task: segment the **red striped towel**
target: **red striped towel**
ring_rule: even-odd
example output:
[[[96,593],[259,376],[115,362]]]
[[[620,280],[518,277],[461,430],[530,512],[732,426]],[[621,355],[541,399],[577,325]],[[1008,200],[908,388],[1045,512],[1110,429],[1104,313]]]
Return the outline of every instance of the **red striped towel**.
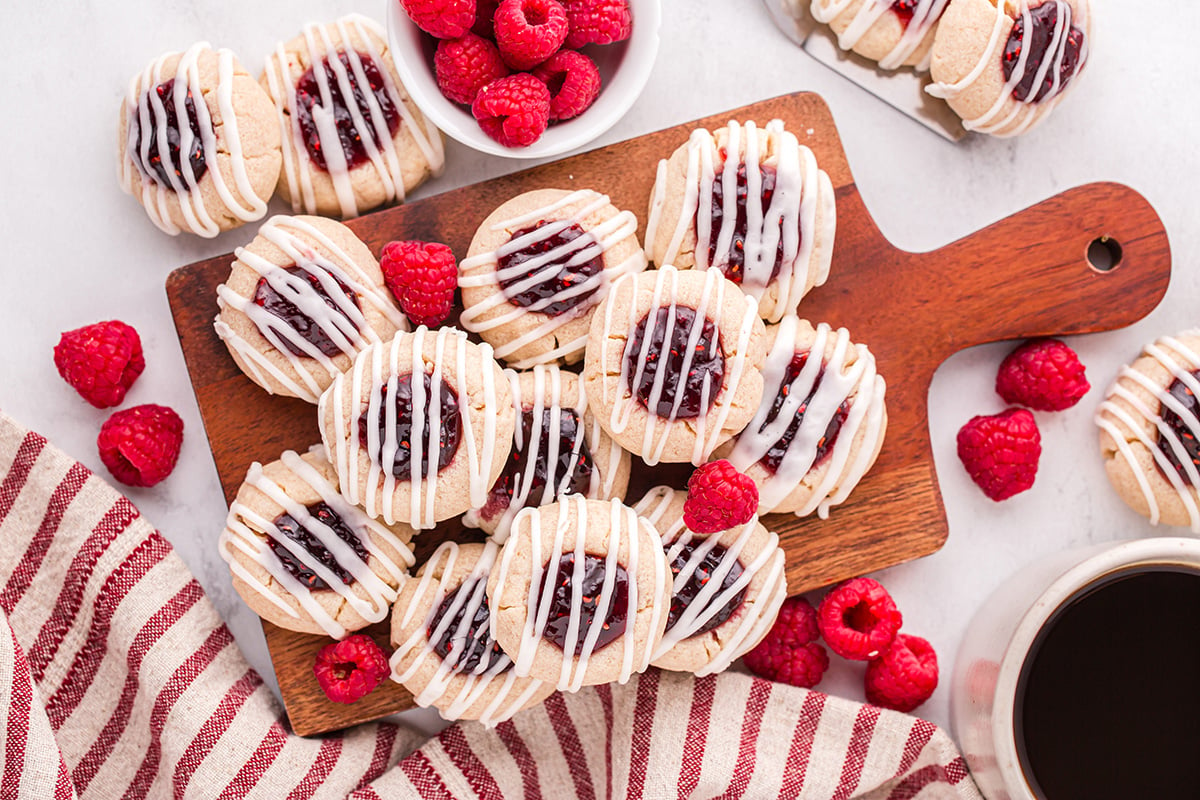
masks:
[[[201,589],[168,544],[125,498],[78,463],[0,413],[0,694],[7,717],[0,727],[3,764],[0,798],[271,797],[591,798],[630,797],[979,798],[950,737],[927,721],[733,673],[701,678],[652,670],[624,686],[602,686],[552,698],[490,731],[474,723],[455,724],[430,741],[389,723],[372,724],[316,741],[291,735],[276,700],[241,655]]]

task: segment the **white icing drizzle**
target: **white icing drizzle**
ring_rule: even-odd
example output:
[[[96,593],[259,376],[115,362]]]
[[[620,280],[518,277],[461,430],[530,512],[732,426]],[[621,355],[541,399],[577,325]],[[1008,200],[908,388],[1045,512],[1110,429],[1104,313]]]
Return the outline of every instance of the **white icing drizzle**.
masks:
[[[489,728],[510,718],[543,691],[544,682],[529,678],[520,678],[511,667],[513,661],[505,654],[483,658],[469,673],[457,665],[461,654],[471,644],[490,634],[490,625],[478,629],[472,637],[470,627],[479,608],[486,601],[485,592],[488,576],[495,563],[500,545],[489,539],[482,554],[467,576],[451,587],[450,581],[461,553],[459,546],[451,541],[443,542],[427,562],[412,600],[399,619],[400,626],[409,627],[420,609],[425,608],[427,612],[419,627],[404,641],[397,644],[390,661],[393,680],[403,683],[417,675],[430,657],[438,660],[438,667],[426,686],[413,698],[423,708],[442,701],[440,712],[446,719],[460,719],[486,692],[494,691],[495,695],[479,716],[479,721]],[[451,637],[451,647],[445,659],[439,658],[433,646],[443,638],[457,617],[458,622]],[[428,631],[439,608],[447,595],[458,590],[431,636]],[[406,670],[400,671],[401,663],[412,654],[416,654]],[[456,693],[450,694],[455,677],[462,679]],[[440,571],[438,580],[432,576]]]
[[[400,155],[385,116],[365,74],[363,55],[375,63],[387,94],[401,119],[397,133],[406,126],[434,175],[440,172],[445,160],[440,133],[427,119],[423,128],[402,98],[401,90],[374,42],[387,40],[386,33],[377,22],[359,14],[349,14],[328,25],[308,24],[303,31],[305,47],[301,62],[311,66],[322,97],[311,109],[313,123],[320,139],[320,146],[344,219],[359,215],[353,182],[337,132],[328,77],[322,65],[327,60],[365,150],[368,161],[355,169],[373,167],[384,188],[387,201],[405,198]],[[283,141],[284,169],[294,212],[318,213],[312,177],[319,169],[309,158],[299,120],[296,85],[300,76],[292,76],[283,42],[267,60],[265,72],[271,97],[275,100]],[[353,97],[355,85],[366,88],[361,93],[367,103],[370,119],[365,119]],[[353,77],[336,55],[345,52]],[[360,53],[352,43],[354,35],[365,53]],[[339,40],[335,43],[329,29],[335,27]]]
[[[520,452],[532,467],[531,458],[541,451],[543,440],[548,443],[546,463],[546,482],[539,495],[532,496],[534,469],[513,475],[509,505],[498,518],[492,538],[501,544],[507,538],[513,519],[522,508],[550,504],[568,493],[585,441],[593,460],[588,489],[584,496],[593,499],[609,499],[612,495],[621,454],[621,447],[609,438],[607,467],[602,470],[595,457],[602,445],[604,434],[594,415],[589,414],[583,380],[573,380],[574,391],[570,393],[563,386],[562,372],[558,367],[540,365],[531,370],[534,388],[531,397],[522,397],[521,373],[509,369],[503,370],[511,386],[515,415],[513,452]],[[571,456],[565,471],[559,475],[559,456],[564,445],[561,434],[561,421],[565,411],[573,411],[578,418],[578,437],[571,446]],[[533,416],[529,442],[525,442],[521,416],[527,409]],[[463,520],[468,527],[479,527],[479,508],[468,511]],[[546,410],[550,411],[549,429],[543,425]]]
[[[890,70],[902,67],[938,22],[950,0],[918,0],[911,19],[904,27],[904,32],[893,48],[877,62],[880,68]],[[851,50],[882,16],[892,10],[893,0],[863,0],[848,26],[838,37],[838,46],[844,50]],[[811,5],[811,14],[817,21],[828,24],[841,15],[855,0],[818,0]],[[920,71],[928,70],[929,54],[915,68]]]
[[[1191,531],[1200,535],[1200,508],[1194,487],[1200,487],[1200,474],[1188,455],[1178,434],[1162,419],[1162,408],[1167,408],[1179,417],[1193,437],[1200,437],[1200,420],[1168,392],[1170,384],[1161,385],[1138,370],[1125,365],[1114,381],[1095,418],[1095,423],[1111,437],[1121,457],[1125,460],[1147,503],[1151,524],[1159,524],[1160,510],[1147,473],[1140,464],[1130,442],[1136,441],[1146,448],[1158,466],[1160,474],[1170,483],[1187,512]],[[1181,381],[1195,396],[1200,396],[1200,382],[1191,373],[1200,369],[1200,356],[1176,337],[1165,336],[1145,348],[1145,355],[1151,356],[1176,380]],[[1145,429],[1145,422],[1150,422],[1157,431],[1160,441],[1166,442],[1187,473],[1187,483],[1178,473],[1151,435]],[[1121,382],[1121,378],[1127,379],[1151,394],[1158,402],[1158,408],[1151,408],[1134,390]],[[1113,401],[1117,397],[1132,406],[1140,419]],[[1200,337],[1200,329],[1184,331],[1180,336]],[[1104,418],[1106,413],[1117,421]]]
[[[731,544],[724,535],[698,536],[687,528],[681,516],[667,527],[663,516],[678,494],[670,487],[660,486],[650,490],[634,507],[638,515],[647,519],[659,529],[669,565],[689,546],[695,547],[674,580],[672,590],[673,597],[686,587],[695,572],[715,546],[722,544],[726,550],[725,556],[706,584],[667,631],[651,657],[655,661],[695,634],[740,592],[748,587],[758,573],[766,572],[762,587],[756,598],[747,596],[731,617],[708,633],[727,628],[718,639],[722,648],[709,662],[695,672],[698,676],[722,671],[759,642],[773,623],[787,594],[784,552],[779,548],[777,535],[771,531],[768,545],[748,564],[742,562],[741,555],[760,522],[756,516],[743,526]],[[725,589],[720,588],[736,562],[741,564],[743,573]],[[741,613],[747,601],[753,601],[754,613]]]
[[[595,619],[587,631],[581,631],[580,617],[583,601],[581,584],[584,577],[589,501],[581,495],[570,495],[559,501],[557,522],[548,546],[544,547],[539,508],[526,508],[516,517],[516,526],[527,525],[530,533],[529,556],[532,566],[527,597],[526,620],[514,658],[514,670],[518,675],[527,676],[549,621],[555,587],[555,580],[542,581],[546,570],[557,572],[561,555],[573,552],[572,603],[567,633],[562,649],[563,657],[557,688],[563,691],[576,691],[583,686],[589,660],[595,651],[603,620]],[[650,631],[657,631],[665,611],[654,598],[661,597],[669,571],[661,553],[642,553],[638,516],[634,510],[614,499],[608,502],[610,531],[604,556],[605,570],[604,583],[595,604],[598,609],[608,609],[615,587],[616,567],[623,566],[627,576],[626,626],[620,637],[607,644],[605,648],[622,647],[622,655],[618,683],[625,684],[632,675],[649,668],[654,642],[644,644],[643,658],[634,661],[638,644],[634,635],[639,604],[638,574],[643,558],[648,558],[654,572],[654,589],[650,610]],[[518,540],[513,538],[503,547],[498,574],[498,586],[505,587],[510,580],[524,580],[509,575]],[[575,546],[573,551],[563,551],[566,532],[571,526],[572,516],[574,520]],[[618,558],[625,536],[629,537],[624,564]],[[583,644],[578,656],[572,657],[582,634]]]
[[[345,356],[354,358],[363,348],[382,339],[359,308],[338,285],[338,280],[350,288],[360,301],[371,306],[399,330],[408,330],[408,322],[382,287],[330,238],[305,220],[281,215],[271,218],[260,230],[259,235],[282,250],[293,263],[282,267],[243,247],[235,250],[235,258],[265,279],[273,290],[308,316]],[[288,322],[253,302],[253,294],[243,297],[223,283],[217,290],[219,307],[231,307],[247,315],[274,350],[285,357],[295,376],[288,373],[218,317],[213,324],[220,338],[237,352],[259,385],[269,387],[268,376],[286,387],[295,396],[315,404],[323,390],[319,376],[333,377],[342,371],[332,359],[300,335]],[[293,265],[315,278],[337,307],[332,309],[303,276],[289,274],[286,270]],[[299,357],[286,346],[288,342],[305,353]],[[318,243],[320,250],[301,238],[301,234]]]
[[[831,243],[836,231],[836,210],[832,184],[827,174],[818,168],[814,154],[775,118],[763,128],[767,136],[766,152],[761,152],[757,126],[752,122],[728,123],[724,162],[713,133],[699,128],[689,137],[685,192],[678,221],[660,265],[673,264],[679,256],[688,230],[694,225],[697,239],[693,255],[696,269],[727,265],[737,222],[737,174],[740,164],[746,164],[747,197],[761,198],[761,166],[770,152],[775,156],[776,185],[771,202],[765,213],[758,202],[746,202],[747,219],[742,290],[760,301],[770,285],[778,286],[777,302],[767,318],[772,321],[794,312],[810,285],[819,286],[827,280],[833,248],[826,247],[814,260],[814,249],[818,238]],[[645,238],[648,255],[653,247],[661,220],[666,197],[667,160],[659,164]],[[714,181],[719,169],[722,179],[724,212],[720,229],[711,231],[711,214],[696,211],[711,208],[714,198]],[[781,236],[782,252],[779,274],[771,278]],[[715,262],[708,264],[710,243],[715,240]],[[824,220],[822,230],[817,229],[818,215]]]
[[[817,358],[810,357],[793,381],[774,421],[767,422],[776,397],[782,391],[786,370],[797,350],[796,337],[799,321],[795,316],[783,319],[763,368],[764,384],[776,390],[764,398],[752,421],[738,437],[728,460],[743,472],[763,458],[801,412],[801,405],[808,401],[795,436],[787,448],[776,472],[760,481],[760,513],[767,513],[780,504],[799,484],[814,466],[819,444],[840,406],[854,396],[831,452],[827,453],[828,467],[820,483],[813,487],[810,499],[794,513],[802,517],[816,511],[821,519],[827,518],[831,507],[843,502],[869,468],[877,446],[884,432],[885,380],[877,374],[874,356],[865,345],[852,345],[846,328],[835,331],[825,323],[818,324],[809,353],[821,355]],[[857,450],[853,442],[861,429],[865,435]],[[834,340],[832,355],[824,356],[830,338]]]
[[[696,433],[691,462],[698,465],[704,462],[719,443],[726,420],[732,408],[734,392],[748,366],[745,356],[758,315],[756,300],[747,294],[729,298],[730,303],[742,302],[743,314],[734,356],[725,360],[724,386],[717,387],[717,402],[708,409],[710,383],[706,382],[700,406],[709,410],[690,420],[676,417],[685,392],[677,391],[671,415],[663,418],[654,412],[670,377],[665,368],[657,369],[647,406],[643,408],[631,386],[636,386],[647,369],[658,308],[669,308],[663,341],[670,341],[676,322],[680,271],[668,264],[653,273],[655,280],[648,322],[632,375],[629,368],[629,350],[633,344],[632,334],[641,318],[636,302],[637,276],[627,276],[616,283],[606,307],[604,331],[600,344],[600,364],[608,370],[614,331],[626,332],[618,341],[624,342],[619,376],[614,380],[606,377],[602,382],[603,401],[612,403],[609,424],[612,431],[619,433],[628,426],[635,410],[641,407],[646,415],[645,434],[638,454],[652,467],[660,460],[670,434],[676,425],[685,424]],[[699,348],[705,316],[716,325],[727,300],[727,290],[731,285],[715,267],[702,273],[705,278],[701,297],[695,308],[696,320],[690,331],[680,374],[686,375]],[[620,305],[627,310],[623,318],[618,321],[616,311]],[[705,343],[706,348],[716,343]]]
[[[349,372],[339,374],[319,400],[319,417],[333,413],[333,431],[321,430],[327,448],[332,450],[342,492],[352,502],[363,506],[369,515],[391,524],[401,517],[416,529],[432,529],[436,523],[435,502],[438,486],[441,406],[437,396],[428,401],[423,380],[415,377],[426,371],[423,352],[427,336],[435,337],[431,387],[435,391],[444,379],[457,396],[462,429],[454,459],[466,458],[469,477],[469,495],[472,506],[481,506],[486,500],[497,437],[496,430],[500,409],[491,349],[487,344],[471,345],[462,331],[447,327],[432,331],[421,325],[412,334],[398,333],[391,342],[374,344],[360,353]],[[392,499],[398,480],[391,470],[400,449],[396,431],[396,402],[381,402],[381,392],[386,385],[388,399],[396,397],[398,376],[412,374],[411,430],[424,432],[424,436],[412,436],[410,464],[411,499],[407,514],[398,517]],[[483,404],[477,409],[468,391],[469,383],[478,381]],[[360,441],[358,419],[366,411],[367,442]],[[478,347],[480,366],[472,366],[467,357],[468,347]],[[359,466],[361,458],[368,458],[365,486],[360,486]],[[447,361],[453,364],[453,384],[442,368]],[[381,414],[387,425],[383,442],[379,440]],[[428,463],[426,477],[421,477],[422,459]],[[483,430],[478,430],[477,414],[483,421]]]
[[[392,587],[403,579],[414,562],[411,548],[391,531],[348,502],[320,472],[295,452],[288,450],[279,458],[284,466],[316,492],[320,499],[340,516],[344,524],[358,534],[363,547],[386,576],[386,580],[375,572],[334,530],[309,513],[306,507],[288,496],[279,485],[265,475],[260,462],[253,462],[245,481],[260,491],[311,534],[334,558],[338,566],[353,577],[353,583],[366,592],[367,598],[358,597],[351,583],[342,580],[301,545],[288,537],[276,526],[274,518],[268,518],[236,500],[229,510],[225,529],[220,535],[218,549],[234,574],[264,598],[292,617],[299,619],[300,614],[236,559],[234,549],[251,558],[330,636],[341,639],[348,632],[318,602],[308,587],[288,572],[269,545],[268,538],[285,548],[293,558],[319,577],[368,623],[384,620],[398,592]],[[404,564],[396,564],[379,545],[376,539],[385,541],[403,557]]]
[[[199,42],[183,53],[164,53],[131,81],[125,103],[127,126],[125,153],[120,165],[121,187],[128,193],[134,193],[134,174],[140,175],[142,203],[155,225],[168,234],[176,235],[182,230],[171,220],[169,211],[173,202],[177,202],[190,232],[208,238],[214,237],[221,231],[206,204],[188,157],[195,141],[186,107],[187,97],[191,94],[207,169],[205,175],[211,175],[213,187],[225,210],[244,222],[260,219],[267,211],[267,198],[258,197],[250,181],[233,102],[234,54],[228,49],[218,49],[218,83],[213,92],[221,118],[222,134],[218,140],[201,81],[198,61],[201,53],[213,51],[208,42]],[[175,80],[170,101],[174,107],[179,135],[179,164],[171,164],[166,105],[154,89],[171,78]],[[160,185],[158,175],[145,169],[152,143],[156,145],[171,185]],[[220,169],[221,148],[226,149],[237,195],[232,191]],[[174,74],[164,74],[166,61],[180,54]],[[156,136],[143,135],[140,152],[137,147],[138,130],[150,133],[153,124]],[[175,165],[183,175],[175,174]]]
[[[553,336],[558,329],[586,314],[604,299],[612,282],[625,275],[640,272],[645,268],[645,255],[638,249],[618,265],[608,266],[586,280],[524,307],[510,301],[498,283],[530,272],[529,276],[510,286],[509,293],[518,294],[534,286],[553,280],[563,266],[577,266],[601,256],[619,242],[637,233],[637,218],[631,211],[621,211],[611,218],[586,229],[584,234],[537,257],[505,269],[499,267],[500,259],[550,238],[572,225],[583,226],[586,219],[610,204],[610,197],[588,189],[568,193],[558,200],[519,216],[498,222],[491,226],[492,231],[516,230],[535,225],[568,206],[580,205],[568,218],[551,221],[533,231],[504,243],[494,251],[478,254],[461,261],[459,284],[464,287],[496,286],[496,291],[484,300],[463,310],[459,322],[468,332],[483,333],[510,323],[525,314],[536,314],[543,308],[595,291],[576,306],[555,316],[540,314],[540,323],[528,332],[496,348],[496,356],[518,369],[550,363],[583,350],[587,340],[587,333],[536,357],[520,359],[508,358],[514,353],[534,342]],[[506,305],[510,306],[507,311],[489,319],[483,317]]]
[[[1081,73],[1087,62],[1090,44],[1088,1],[1070,3],[1065,0],[1044,0],[1057,3],[1059,9],[1052,37],[1034,78],[1031,89],[1025,100],[1016,100],[1012,92],[1023,79],[1031,48],[1024,45],[1017,62],[992,106],[978,117],[963,120],[964,128],[1003,137],[1014,136],[1028,131],[1048,115],[1064,96],[1060,69],[1067,52],[1067,37],[1073,25],[1085,31],[1074,78]],[[1006,41],[1001,36],[1006,18],[1010,19],[1003,8],[1014,2],[1023,21],[1025,41],[1030,40],[1033,27],[1030,0],[1004,0],[996,5],[994,23],[988,42],[975,66],[965,77],[954,83],[934,82],[925,88],[931,96],[949,100],[961,95],[989,68],[1002,70],[1001,62]],[[1049,71],[1053,70],[1053,83],[1050,92],[1040,100],[1034,100]],[[1007,114],[1001,114],[1010,98],[1016,101]]]

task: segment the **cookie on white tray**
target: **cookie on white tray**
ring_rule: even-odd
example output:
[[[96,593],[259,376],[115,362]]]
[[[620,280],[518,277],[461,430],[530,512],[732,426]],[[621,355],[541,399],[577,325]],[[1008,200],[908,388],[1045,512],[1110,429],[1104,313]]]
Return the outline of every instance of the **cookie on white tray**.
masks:
[[[928,69],[931,50],[939,21],[950,0],[811,0],[811,14],[817,21],[828,24],[838,38],[838,45],[844,50],[849,50],[878,63],[880,68],[890,70],[908,66],[924,71]]]

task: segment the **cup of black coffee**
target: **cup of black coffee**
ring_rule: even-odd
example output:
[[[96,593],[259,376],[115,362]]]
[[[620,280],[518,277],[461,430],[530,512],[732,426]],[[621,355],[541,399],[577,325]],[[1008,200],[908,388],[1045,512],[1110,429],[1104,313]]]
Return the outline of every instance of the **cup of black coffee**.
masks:
[[[975,616],[955,661],[951,703],[954,730],[977,784],[989,800],[1093,800],[1200,796],[1200,539],[1152,538],[1068,552],[1027,568],[1005,584]]]

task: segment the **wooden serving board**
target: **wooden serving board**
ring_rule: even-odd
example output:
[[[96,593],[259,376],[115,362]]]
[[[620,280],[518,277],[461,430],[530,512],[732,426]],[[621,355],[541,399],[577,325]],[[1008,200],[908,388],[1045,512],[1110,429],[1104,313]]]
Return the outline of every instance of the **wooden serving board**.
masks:
[[[800,308],[806,318],[848,328],[854,340],[869,345],[887,382],[888,430],[880,458],[846,503],[833,509],[828,520],[772,514],[763,521],[779,535],[786,553],[789,588],[795,594],[935,552],[947,537],[947,523],[934,471],[927,417],[927,395],[935,370],[947,357],[964,348],[996,340],[1095,332],[1127,326],[1151,312],[1167,290],[1171,261],[1167,234],[1153,208],[1135,191],[1114,183],[1092,184],[1067,191],[934,252],[916,254],[898,250],[883,237],[860,199],[827,104],[815,94],[801,93],[771,99],[552,163],[365,216],[348,223],[376,254],[389,239],[419,239],[447,242],[461,259],[478,224],[501,202],[530,189],[590,187],[608,194],[617,207],[633,210],[644,220],[658,159],[668,156],[696,127],[718,128],[731,119],[765,122],[778,116],[814,153],[837,189],[838,230],[829,282],[808,295]],[[251,461],[271,461],[288,448],[301,450],[319,441],[314,407],[302,401],[269,396],[242,375],[213,331],[216,286],[228,276],[231,254],[188,265],[172,273],[166,285],[176,325],[226,499],[232,500]],[[329,640],[263,625],[284,700],[295,732],[311,736],[413,707],[411,695],[390,680],[359,703],[342,707],[327,701],[311,674],[315,652]],[[665,482],[683,486],[689,466],[639,467],[630,479],[629,498],[636,499],[649,486]],[[1120,244],[1120,262],[1110,271],[1095,270],[1087,260],[1088,247],[1101,236]],[[418,564],[445,537],[479,537],[454,520],[418,537]],[[386,621],[369,630],[389,651]]]

